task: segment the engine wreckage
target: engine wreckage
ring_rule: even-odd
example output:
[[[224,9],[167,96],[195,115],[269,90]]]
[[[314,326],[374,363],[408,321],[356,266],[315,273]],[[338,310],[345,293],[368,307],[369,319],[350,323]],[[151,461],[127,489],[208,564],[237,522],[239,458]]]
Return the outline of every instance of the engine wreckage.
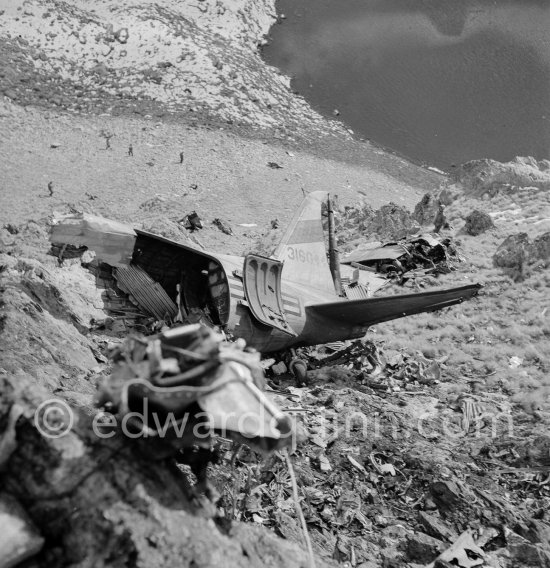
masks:
[[[110,356],[113,366],[111,374],[100,387],[97,405],[110,412],[97,424],[102,436],[108,435],[114,416],[130,438],[140,439],[146,454],[153,459],[161,459],[180,454],[179,462],[185,463],[189,453],[178,454],[180,449],[198,448],[189,463],[198,480],[198,488],[211,493],[206,476],[206,467],[211,459],[212,437],[216,434],[265,453],[285,447],[293,441],[293,430],[289,418],[271,402],[263,391],[263,377],[259,352],[244,351],[244,342],[223,342],[224,337],[199,324],[174,328],[148,338],[133,336],[111,350]],[[197,459],[197,453],[205,459]]]

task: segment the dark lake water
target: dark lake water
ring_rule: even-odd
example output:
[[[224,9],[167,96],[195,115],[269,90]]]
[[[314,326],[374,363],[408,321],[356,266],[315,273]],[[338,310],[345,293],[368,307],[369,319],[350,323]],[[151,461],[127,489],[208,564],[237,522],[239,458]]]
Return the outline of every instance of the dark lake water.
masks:
[[[368,138],[415,160],[447,170],[469,159],[486,158],[508,160],[517,155],[531,155],[539,159],[550,157],[550,0],[278,0],[278,13],[287,17],[270,32],[270,43],[264,50],[265,60],[292,77],[292,86],[318,110],[329,117],[336,108],[340,113],[339,118],[360,137]]]

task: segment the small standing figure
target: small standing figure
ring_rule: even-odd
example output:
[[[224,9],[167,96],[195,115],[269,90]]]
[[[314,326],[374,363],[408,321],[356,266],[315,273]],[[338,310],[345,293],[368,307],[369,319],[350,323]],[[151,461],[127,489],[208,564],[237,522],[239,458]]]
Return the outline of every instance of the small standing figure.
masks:
[[[54,193],[53,186],[53,182],[51,181],[49,181],[47,186],[48,188],[49,193],[49,197],[52,197]]]
[[[178,163],[183,164],[184,156],[183,150],[179,155],[180,161],[180,162]]]
[[[115,135],[109,131],[102,129],[100,132],[100,136],[104,138],[105,138],[106,144],[105,150],[111,150],[110,139]]]
[[[133,156],[133,146],[131,143],[128,148],[128,156],[134,157]]]
[[[450,225],[446,217],[445,212],[445,205],[440,203],[434,222],[434,232],[439,233],[443,229],[450,229]]]

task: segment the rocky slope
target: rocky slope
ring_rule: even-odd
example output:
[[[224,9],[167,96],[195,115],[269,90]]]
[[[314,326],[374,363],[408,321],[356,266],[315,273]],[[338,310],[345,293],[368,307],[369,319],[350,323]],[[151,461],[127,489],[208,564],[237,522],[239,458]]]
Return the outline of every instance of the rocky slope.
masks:
[[[277,402],[299,418],[307,438],[292,454],[299,495],[318,566],[393,567],[426,565],[465,533],[465,541],[438,566],[549,566],[549,397],[547,235],[550,225],[547,165],[524,158],[507,165],[484,160],[462,166],[456,183],[364,144],[354,144],[338,124],[325,122],[289,91],[287,80],[261,62],[256,49],[275,17],[268,0],[119,2],[0,1],[0,131],[0,157],[4,168],[0,184],[0,480],[0,523],[26,538],[32,566],[303,566],[310,563],[294,502],[287,464],[279,454],[264,460],[244,448],[234,460],[230,443],[222,441],[220,462],[209,473],[221,496],[216,508],[192,492],[190,478],[163,461],[152,462],[123,436],[99,441],[89,433],[97,382],[109,371],[105,347],[133,330],[123,316],[108,330],[98,328],[104,306],[91,274],[75,259],[61,264],[48,253],[47,222],[54,211],[86,210],[140,225],[176,238],[189,238],[177,221],[195,208],[206,222],[197,240],[220,251],[239,253],[256,247],[259,239],[273,244],[306,191],[320,189],[339,194],[342,206],[358,202],[345,237],[349,243],[412,220],[412,210],[424,191],[432,191],[415,210],[414,219],[428,231],[440,201],[444,204],[464,261],[450,274],[409,284],[408,292],[416,286],[449,286],[477,281],[486,285],[479,299],[437,314],[426,314],[374,327],[370,336],[384,353],[385,371],[377,378],[363,373],[362,346],[354,346],[353,357],[313,365],[308,386],[297,386],[289,375],[272,381]],[[70,436],[56,440],[44,438],[34,419],[36,407],[49,398],[68,403],[78,420]],[[538,243],[536,262],[526,262],[515,281],[492,262],[496,251],[510,233],[528,234],[520,243]],[[495,226],[474,237],[463,228],[475,209],[489,215]],[[230,223],[235,234],[227,236],[209,222],[219,216]],[[272,231],[270,221],[277,217],[281,228]],[[388,201],[410,209],[406,215]]]
[[[503,239],[514,230],[527,232],[535,239],[550,227],[550,196],[536,193],[507,216],[515,195],[502,194],[483,201],[469,196],[456,184],[447,214],[454,228],[444,234],[458,236],[464,261],[453,272],[420,284],[440,287],[481,280],[486,286],[479,299],[437,314],[427,314],[375,326],[370,335],[382,352],[386,368],[377,378],[366,375],[360,345],[349,355],[319,363],[313,354],[308,386],[297,386],[291,377],[276,378],[276,402],[297,416],[307,439],[292,454],[301,502],[318,565],[401,566],[426,565],[464,534],[467,543],[454,552],[459,566],[547,566],[550,558],[548,519],[548,428],[550,421],[547,344],[548,273],[543,264],[535,266],[516,284],[499,268],[492,268],[492,256]],[[60,266],[56,258],[47,254],[47,227],[43,221],[7,226],[0,259],[3,295],[0,352],[2,356],[0,417],[3,490],[0,511],[26,528],[30,544],[41,550],[36,562],[45,566],[136,565],[183,563],[190,566],[302,566],[309,562],[292,496],[287,465],[278,454],[265,459],[243,449],[232,466],[232,447],[223,442],[220,462],[211,469],[210,477],[222,497],[215,508],[194,496],[187,479],[163,461],[150,461],[135,443],[123,437],[98,442],[90,433],[91,403],[98,381],[110,370],[104,356],[106,344],[127,334],[124,323],[108,332],[93,324],[103,314],[92,276],[74,258]],[[70,404],[78,420],[70,435],[58,440],[44,439],[33,417],[37,405],[53,396]],[[496,226],[474,237],[463,231],[464,219],[482,203]],[[378,217],[367,207],[364,227],[352,216],[353,240],[378,230]],[[404,219],[401,210],[391,218],[396,227]],[[385,208],[385,215],[391,217],[395,208]],[[240,237],[253,248],[252,237]],[[537,207],[535,223],[529,207]],[[156,214],[161,225],[165,211]]]
[[[75,111],[101,109],[107,112],[132,112],[140,114],[177,114],[255,127],[308,131],[315,129],[343,134],[345,130],[337,124],[325,121],[290,91],[288,79],[261,61],[257,48],[275,19],[273,0],[233,0],[225,3],[217,0],[142,2],[136,0],[89,2],[77,1],[12,0],[0,2],[0,56],[3,94],[24,104],[47,104]]]

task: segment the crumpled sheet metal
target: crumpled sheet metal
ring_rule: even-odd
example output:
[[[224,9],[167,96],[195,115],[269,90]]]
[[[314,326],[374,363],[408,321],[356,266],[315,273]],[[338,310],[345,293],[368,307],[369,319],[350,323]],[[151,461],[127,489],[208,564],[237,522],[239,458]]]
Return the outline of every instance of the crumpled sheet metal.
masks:
[[[51,228],[50,241],[55,244],[61,244],[79,246],[85,246],[96,253],[97,259],[114,266],[130,263],[133,254],[136,238],[136,233],[131,227],[122,223],[101,217],[85,213],[65,215],[53,220]]]
[[[172,329],[160,335],[148,338],[129,338],[110,355],[114,363],[113,373],[100,388],[98,404],[110,409],[133,429],[131,436],[148,438],[154,444],[170,445],[174,450],[195,445],[209,447],[214,433],[248,445],[259,451],[268,452],[283,448],[292,443],[293,429],[289,418],[263,393],[263,374],[258,353],[245,352],[241,343],[222,343],[222,336],[203,326],[196,324]]]
[[[365,250],[360,250],[352,251],[340,261],[344,264],[350,264],[354,262],[360,263],[365,262],[369,262],[379,260],[390,260],[397,259],[406,254],[407,254],[407,249],[398,244],[387,244],[375,249]]]
[[[135,303],[158,320],[164,320],[167,316],[173,320],[177,316],[178,309],[176,305],[171,299],[161,285],[153,280],[141,267],[130,265],[115,268],[114,274],[118,287],[124,292],[130,295]]]
[[[362,247],[349,253],[341,260],[342,264],[362,263],[366,263],[385,260],[389,261],[398,259],[405,255],[409,256],[414,253],[417,246],[423,246],[428,248],[427,253],[431,249],[441,249],[441,253],[444,255],[446,248],[445,243],[428,233],[424,233],[407,237],[398,242],[389,242],[376,247],[366,249]]]

